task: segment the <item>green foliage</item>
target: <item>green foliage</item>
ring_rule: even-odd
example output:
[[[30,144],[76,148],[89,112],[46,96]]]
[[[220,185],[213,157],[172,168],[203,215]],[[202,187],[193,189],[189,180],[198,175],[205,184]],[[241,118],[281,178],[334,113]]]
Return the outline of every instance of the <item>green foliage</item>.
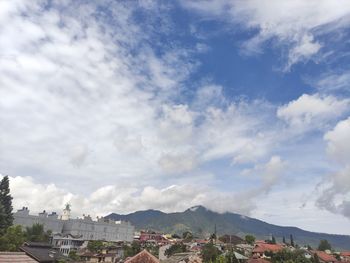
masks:
[[[4,176],[0,182],[0,234],[4,234],[5,233],[7,228],[13,225],[13,218],[12,209],[13,211],[12,202],[12,198],[10,194],[9,181],[9,180],[8,176]]]
[[[315,252],[313,259],[313,263],[320,263],[320,261],[318,256]]]
[[[214,262],[217,263],[227,263],[230,261],[227,261],[226,257],[223,255],[221,255],[217,257]]]
[[[249,244],[253,245],[255,241],[255,236],[251,235],[246,235],[245,237],[245,241]]]
[[[18,226],[12,226],[8,228],[7,229],[5,233],[5,234],[0,237],[0,251],[18,251],[19,247],[24,243],[26,239],[25,236],[25,232],[23,232],[21,226],[17,225]]]
[[[220,254],[220,252],[217,247],[216,248],[212,242],[207,243],[209,244],[204,245],[203,249],[202,247],[201,255],[204,263],[209,262],[215,262],[215,261]]]
[[[159,255],[159,246],[157,245],[151,244],[153,243],[147,244],[146,242],[146,246],[144,248],[149,252],[156,257],[160,256]]]
[[[283,236],[283,241],[282,239],[283,244],[286,244],[285,236]]]
[[[290,245],[294,247],[295,243],[294,245],[294,239],[292,233],[290,236]]]
[[[274,236],[272,236],[271,244],[272,242],[272,244],[276,244],[276,240]]]
[[[139,243],[136,241],[134,241],[130,244],[132,245],[124,245],[124,254],[125,258],[127,257],[131,257],[135,255],[141,251],[141,247]]]
[[[191,241],[193,238],[193,234],[189,231],[187,231],[182,234],[182,238],[186,241]]]
[[[90,252],[96,252],[94,253],[101,251],[103,249],[104,245],[102,241],[89,241],[87,247]]]
[[[225,257],[225,261],[228,263],[239,263],[239,262],[235,255],[233,251],[229,251],[231,252],[226,253]]]
[[[300,250],[296,250],[292,251],[285,249],[282,250],[272,255],[271,260],[272,263],[281,263],[285,262],[296,263],[311,263],[313,262],[309,259],[305,258],[304,253],[304,251]]]
[[[165,251],[165,255],[169,257],[170,256],[176,253],[180,253],[185,252],[187,251],[186,247],[187,246],[181,243],[177,243],[171,246],[167,249]]]
[[[331,250],[332,249],[331,244],[326,240],[324,239],[320,241],[318,248],[318,250],[323,251],[327,250]]]
[[[74,250],[71,250],[69,253],[68,257],[70,258],[68,259],[74,260],[78,260],[81,258],[76,254],[78,253]]]
[[[31,226],[33,227],[26,227],[26,237],[27,241],[38,242],[49,242],[50,237],[51,235],[51,231],[44,231],[44,228],[42,224],[35,224]]]

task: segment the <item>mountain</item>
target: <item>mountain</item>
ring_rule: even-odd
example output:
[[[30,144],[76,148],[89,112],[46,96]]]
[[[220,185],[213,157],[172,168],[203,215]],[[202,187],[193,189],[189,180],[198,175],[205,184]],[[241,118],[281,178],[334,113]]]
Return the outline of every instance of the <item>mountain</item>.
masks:
[[[105,217],[107,218],[117,220],[129,221],[139,230],[145,229],[169,233],[173,233],[182,234],[184,231],[189,230],[199,237],[205,237],[213,233],[216,225],[217,235],[230,234],[234,234],[242,237],[248,234],[252,234],[261,239],[267,239],[271,234],[275,236],[278,241],[282,241],[283,235],[288,242],[290,235],[293,235],[294,241],[301,245],[308,244],[316,248],[321,239],[327,239],[332,245],[335,248],[343,250],[350,249],[350,236],[310,232],[296,227],[291,227],[279,226],[267,223],[260,220],[233,213],[224,213],[222,214],[211,211],[202,206],[195,206],[183,212],[169,213],[153,210],[139,211],[125,215],[113,213]]]

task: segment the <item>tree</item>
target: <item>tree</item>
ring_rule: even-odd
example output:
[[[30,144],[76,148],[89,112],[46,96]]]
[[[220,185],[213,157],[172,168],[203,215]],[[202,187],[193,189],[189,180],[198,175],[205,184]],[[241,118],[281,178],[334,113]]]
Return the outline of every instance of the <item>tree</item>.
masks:
[[[271,244],[272,242],[272,244],[276,244],[276,240],[274,236],[272,236]]]
[[[166,249],[164,254],[169,257],[170,256],[176,253],[182,253],[187,251],[186,247],[187,246],[181,243],[177,243],[171,246],[167,249]]]
[[[44,231],[44,226],[41,224],[35,224],[30,227],[26,227],[26,235],[27,241],[38,242],[49,242],[50,237],[51,235],[51,231]]]
[[[176,234],[172,234],[171,237],[177,239],[181,239],[181,237],[180,236]]]
[[[69,253],[68,258],[75,261],[80,259],[80,257],[78,256],[76,251],[75,250],[71,250]]]
[[[286,244],[285,236],[283,236],[283,242],[282,240],[283,244]]]
[[[4,176],[0,182],[0,206],[2,207],[0,213],[0,234],[1,234],[5,233],[7,228],[13,225],[13,218],[12,209],[13,211],[12,202],[12,197],[10,194],[9,182],[9,178],[8,176]]]
[[[103,249],[104,245],[102,241],[89,241],[87,247],[90,252],[96,252],[94,253],[98,252]]]
[[[124,255],[125,259],[127,257],[131,257],[135,255],[141,251],[141,247],[139,243],[136,241],[134,241],[130,244],[132,245],[124,245]]]
[[[255,236],[251,235],[246,235],[245,238],[245,240],[248,244],[253,245],[255,241]]]
[[[25,232],[23,231],[22,230],[21,226],[17,225],[18,226],[12,226],[8,228],[7,229],[4,235],[0,236],[0,251],[18,251],[19,247],[24,243],[26,239],[25,236]]]
[[[313,259],[313,262],[316,263],[320,263],[320,261],[318,256],[315,252]]]
[[[327,250],[331,250],[332,248],[331,249],[331,245],[327,240],[323,239],[325,240],[320,240],[319,247],[318,245],[318,250],[323,251]]]
[[[205,244],[202,249],[201,254],[202,258],[204,263],[209,262],[214,262],[219,255],[220,253],[217,247],[216,248],[212,242],[208,242],[210,243]]]
[[[294,241],[293,236],[294,235],[290,234],[290,244],[293,248],[294,246]]]
[[[187,241],[191,241],[193,238],[193,234],[189,231],[187,231],[182,234],[182,238]]]
[[[304,253],[305,252],[301,250],[297,250],[291,251],[287,249],[284,249],[280,251],[271,255],[271,262],[274,263],[287,263],[285,262],[292,263],[312,263],[310,259],[305,258]]]
[[[225,261],[228,263],[239,263],[238,259],[236,257],[233,250],[230,250],[232,251],[227,252],[225,256]]]

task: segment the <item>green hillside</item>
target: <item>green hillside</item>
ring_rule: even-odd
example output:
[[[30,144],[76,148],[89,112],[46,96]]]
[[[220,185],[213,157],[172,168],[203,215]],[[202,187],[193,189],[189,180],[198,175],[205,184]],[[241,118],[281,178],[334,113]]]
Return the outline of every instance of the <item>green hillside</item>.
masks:
[[[130,221],[139,230],[145,229],[170,233],[182,234],[184,231],[189,230],[199,237],[206,237],[213,233],[216,225],[218,235],[228,234],[232,234],[243,237],[246,234],[252,234],[261,239],[267,239],[271,234],[275,236],[277,240],[281,241],[284,235],[288,241],[290,235],[292,234],[296,243],[302,245],[307,244],[316,247],[321,239],[326,239],[336,248],[344,250],[350,248],[350,236],[342,235],[338,235],[310,232],[294,227],[287,227],[274,225],[252,218],[233,213],[224,213],[222,214],[211,211],[202,206],[198,206],[189,209],[183,212],[171,213],[164,213],[160,211],[153,210],[139,211],[125,215],[121,215],[113,213],[105,217],[117,220],[121,220]]]

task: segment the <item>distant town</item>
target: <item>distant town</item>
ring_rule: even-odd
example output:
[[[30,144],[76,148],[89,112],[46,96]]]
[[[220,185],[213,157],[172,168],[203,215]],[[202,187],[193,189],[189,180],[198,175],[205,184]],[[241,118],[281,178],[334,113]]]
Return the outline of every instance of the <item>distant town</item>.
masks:
[[[199,237],[190,231],[186,231],[181,234],[173,233],[162,233],[149,229],[137,229],[130,222],[118,221],[103,217],[94,219],[88,215],[84,215],[80,218],[71,218],[71,205],[66,204],[61,213],[43,211],[37,215],[31,214],[28,207],[24,207],[13,213],[8,178],[5,176],[0,183],[0,262],[80,262],[161,263],[198,263],[202,262],[233,263],[276,263],[280,262],[317,263],[331,263],[350,262],[350,251],[338,251],[326,240],[320,240],[319,245],[315,247],[297,244],[293,236],[284,237],[282,242],[277,242],[275,237],[271,235],[264,240],[257,239],[254,235],[248,234],[243,236],[233,235],[229,233],[219,236],[216,232],[216,224],[212,234],[206,237]]]

